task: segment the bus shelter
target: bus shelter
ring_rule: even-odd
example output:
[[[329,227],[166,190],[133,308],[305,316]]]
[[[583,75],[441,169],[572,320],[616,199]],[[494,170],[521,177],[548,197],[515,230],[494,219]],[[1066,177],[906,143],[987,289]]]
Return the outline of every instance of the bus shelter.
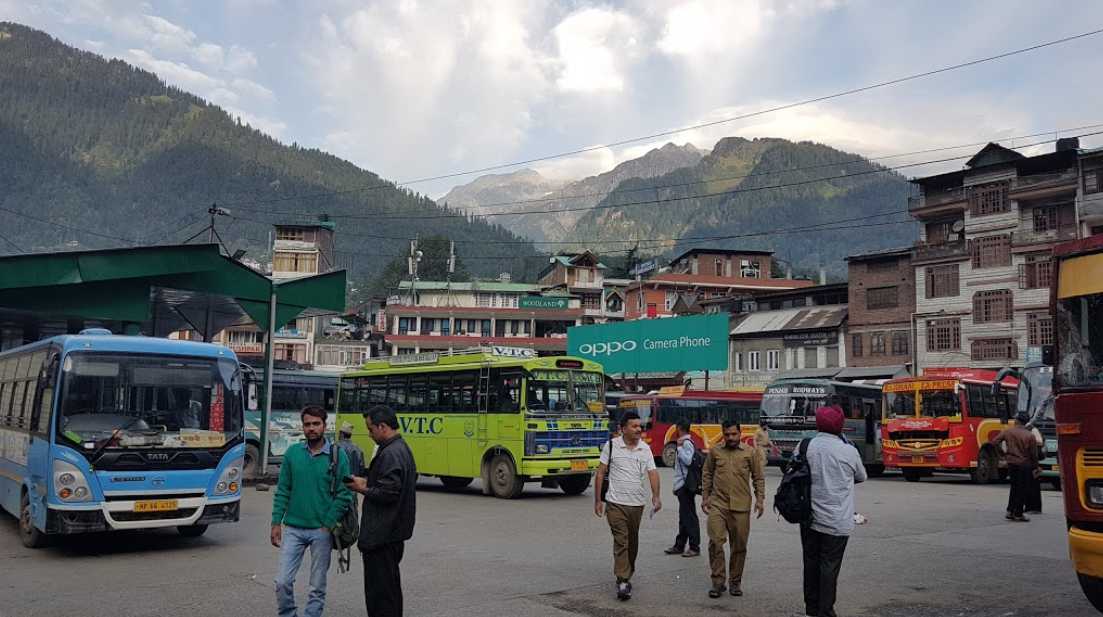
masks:
[[[206,341],[229,326],[254,325],[266,333],[265,407],[261,423],[261,465],[267,465],[267,433],[271,402],[272,342],[276,330],[296,318],[338,314],[345,310],[346,275],[343,271],[276,281],[222,254],[217,244],[164,246],[22,255],[0,257],[0,345],[5,349],[58,334],[73,333],[90,326],[105,327],[116,333],[162,337],[180,330],[194,330]]]

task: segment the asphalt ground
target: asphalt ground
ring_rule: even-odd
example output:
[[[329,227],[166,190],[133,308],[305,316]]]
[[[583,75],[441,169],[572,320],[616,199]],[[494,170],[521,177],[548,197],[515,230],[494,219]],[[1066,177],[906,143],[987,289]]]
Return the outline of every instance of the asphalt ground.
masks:
[[[460,494],[444,492],[437,480],[425,478],[419,484],[417,525],[402,562],[407,616],[624,617],[728,614],[770,616],[802,615],[799,530],[770,514],[753,522],[742,598],[710,599],[707,557],[690,559],[662,554],[676,531],[676,500],[664,494],[664,510],[643,523],[634,597],[627,603],[614,598],[610,536],[605,522],[592,515],[592,492],[574,498],[532,484],[518,500],[506,501],[482,496],[475,485]],[[840,615],[896,617],[1013,617],[1097,615],[1081,596],[1068,556],[1059,492],[1043,489],[1044,512],[1027,524],[1004,521],[1008,485],[973,486],[965,476],[937,476],[912,485],[894,474],[858,486],[857,506],[870,520],[852,536],[844,561],[837,608]],[[64,538],[41,550],[24,549],[18,540],[16,519],[0,514],[0,616],[106,616],[275,615],[273,584],[277,553],[268,543],[271,493],[248,488],[240,523],[213,527],[200,539],[183,539],[171,530]],[[331,569],[326,616],[363,615],[362,567],[356,554],[351,574]],[[767,493],[772,496],[781,474],[770,469]],[[663,470],[664,493],[670,488],[670,470]]]

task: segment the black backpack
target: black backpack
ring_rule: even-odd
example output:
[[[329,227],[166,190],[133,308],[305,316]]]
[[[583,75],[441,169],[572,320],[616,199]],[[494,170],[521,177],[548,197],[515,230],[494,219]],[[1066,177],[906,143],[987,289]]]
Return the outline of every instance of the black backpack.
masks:
[[[690,490],[693,494],[698,495],[702,494],[702,486],[703,468],[705,460],[705,456],[700,449],[695,448],[691,463],[687,466],[684,486]]]
[[[800,442],[797,451],[787,466],[774,498],[774,510],[789,523],[798,524],[807,524],[812,522],[813,514],[811,496],[811,473],[807,458],[807,451],[811,439],[805,439]]]

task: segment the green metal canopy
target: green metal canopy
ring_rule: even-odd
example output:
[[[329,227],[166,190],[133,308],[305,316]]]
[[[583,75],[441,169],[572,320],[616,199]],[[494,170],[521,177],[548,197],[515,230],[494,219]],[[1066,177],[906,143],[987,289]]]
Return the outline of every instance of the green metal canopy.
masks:
[[[220,253],[218,244],[166,246],[10,256],[0,258],[0,321],[37,331],[48,323],[97,321],[121,331],[138,331],[158,337],[179,329],[194,329],[207,338],[228,326],[253,324],[268,332],[270,305],[275,294],[275,324],[277,328],[298,317],[341,313],[345,307],[345,271],[341,271],[277,282]],[[23,335],[27,341],[39,337]],[[81,327],[73,324],[67,330]]]

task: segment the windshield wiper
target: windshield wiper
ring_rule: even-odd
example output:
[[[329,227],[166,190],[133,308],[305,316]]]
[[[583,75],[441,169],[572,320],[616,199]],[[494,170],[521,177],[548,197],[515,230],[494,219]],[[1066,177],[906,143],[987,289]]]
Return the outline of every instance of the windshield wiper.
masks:
[[[142,420],[142,416],[136,416],[130,420],[127,424],[121,427],[114,429],[110,437],[105,440],[103,444],[95,450],[94,450],[89,459],[95,460],[120,433],[128,431],[129,429]]]

